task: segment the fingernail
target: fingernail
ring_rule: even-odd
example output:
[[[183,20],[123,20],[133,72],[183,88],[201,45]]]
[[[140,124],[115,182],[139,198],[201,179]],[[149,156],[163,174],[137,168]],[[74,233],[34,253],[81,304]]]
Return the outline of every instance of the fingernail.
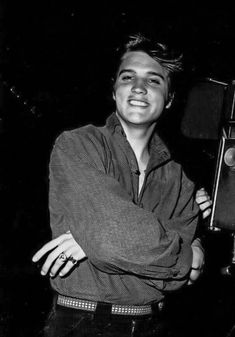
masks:
[[[62,278],[63,275],[62,271],[61,273],[60,271],[59,276],[61,276]]]
[[[41,271],[41,275],[45,275],[46,273],[43,271]]]
[[[53,277],[55,275],[52,273],[50,273],[50,277]]]

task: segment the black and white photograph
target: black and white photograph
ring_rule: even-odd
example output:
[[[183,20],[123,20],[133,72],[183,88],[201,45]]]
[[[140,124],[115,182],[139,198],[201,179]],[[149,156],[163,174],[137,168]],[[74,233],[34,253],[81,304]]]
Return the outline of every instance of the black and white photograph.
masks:
[[[1,0],[0,5],[0,276],[0,337],[235,337],[235,6],[226,1],[222,3],[165,1],[161,2],[104,2],[55,1]]]

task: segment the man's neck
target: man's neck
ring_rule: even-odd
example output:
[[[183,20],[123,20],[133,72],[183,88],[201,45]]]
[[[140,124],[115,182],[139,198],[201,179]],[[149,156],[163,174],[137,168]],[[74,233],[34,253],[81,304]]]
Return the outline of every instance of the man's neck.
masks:
[[[134,152],[140,169],[146,169],[149,158],[149,142],[155,127],[155,123],[149,126],[143,125],[142,126],[138,125],[139,126],[133,125],[127,125],[124,121],[120,120],[121,123],[125,132],[127,139],[131,146]]]

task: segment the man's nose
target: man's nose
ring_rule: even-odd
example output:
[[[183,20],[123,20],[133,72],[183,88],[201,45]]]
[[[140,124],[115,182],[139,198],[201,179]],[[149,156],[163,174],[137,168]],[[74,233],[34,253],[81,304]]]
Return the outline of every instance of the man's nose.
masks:
[[[144,81],[141,79],[136,79],[133,84],[131,90],[133,93],[142,94],[146,94],[147,92],[146,86]]]

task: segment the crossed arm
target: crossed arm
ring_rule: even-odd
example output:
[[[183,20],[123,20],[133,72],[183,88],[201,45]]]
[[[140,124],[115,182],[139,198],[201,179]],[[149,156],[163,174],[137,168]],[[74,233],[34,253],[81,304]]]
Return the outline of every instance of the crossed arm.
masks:
[[[38,262],[40,259],[48,254],[48,255],[41,269],[41,274],[44,275],[50,274],[50,277],[56,277],[59,273],[59,276],[63,277],[67,275],[77,262],[81,261],[86,258],[86,254],[80,246],[75,240],[69,230],[68,232],[61,235],[45,244],[42,248],[38,250],[32,258],[33,262]],[[192,264],[188,284],[194,283],[198,278],[202,272],[204,264],[204,252],[199,239],[195,239],[191,245],[193,254]],[[196,194],[196,201],[202,213],[202,217],[205,218],[210,214],[211,210],[211,206],[212,202],[207,192],[203,189],[198,190]],[[74,259],[61,259],[61,254],[65,254],[66,258],[72,256]]]

